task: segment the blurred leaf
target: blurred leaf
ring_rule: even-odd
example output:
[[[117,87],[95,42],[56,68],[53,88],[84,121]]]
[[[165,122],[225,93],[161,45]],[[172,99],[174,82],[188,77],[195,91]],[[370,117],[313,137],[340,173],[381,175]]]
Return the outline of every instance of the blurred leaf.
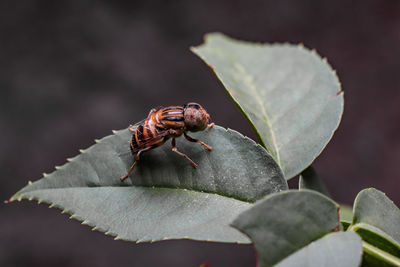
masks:
[[[338,210],[338,205],[328,198],[318,192],[307,190],[290,190],[272,194],[256,203],[252,208],[243,212],[239,216],[232,224],[236,228],[247,234],[253,242],[258,253],[261,266],[269,266],[279,262],[293,253],[337,228],[339,221],[337,210]]]
[[[340,205],[340,219],[342,220],[349,221],[351,223],[353,219],[353,211],[352,207],[345,204],[341,204],[343,205]]]
[[[353,218],[353,214],[352,207],[344,204],[341,204],[340,207],[340,217],[341,223],[343,227],[344,231],[345,230],[351,225]]]
[[[387,262],[396,261],[400,264],[400,211],[396,205],[382,192],[373,188],[369,188],[361,191],[356,198],[354,206],[354,212],[352,224],[348,229],[358,233],[366,243],[368,250],[367,260],[373,261],[371,258],[386,258]],[[388,252],[384,255],[380,251]]]
[[[356,267],[360,265],[362,253],[362,243],[360,237],[356,234],[352,232],[339,232],[328,234],[294,253],[277,264],[276,267],[318,267],[322,266],[327,267]]]
[[[287,184],[278,166],[266,150],[251,140],[234,131],[215,126],[214,128],[191,135],[214,147],[212,151],[207,151],[200,145],[177,138],[177,148],[188,155],[200,166],[195,170],[188,161],[171,151],[171,146],[167,144],[159,148],[144,153],[135,171],[125,182],[120,182],[119,177],[126,173],[134,160],[129,151],[129,143],[131,135],[127,129],[106,137],[74,158],[51,174],[27,186],[13,196],[10,200],[33,199],[47,203],[68,213],[73,217],[96,229],[121,239],[133,241],[150,241],[185,238],[226,242],[249,242],[245,236],[228,225],[240,213],[250,207],[252,202],[268,194],[287,189]]]
[[[366,242],[363,242],[363,252],[364,250],[362,266],[375,266],[379,267],[394,266],[400,266],[400,259],[385,251],[373,246]]]
[[[279,44],[258,44],[234,40],[218,33],[205,35],[205,44],[192,48],[192,51],[205,61],[212,69],[225,87],[229,95],[250,123],[263,144],[269,151],[281,167],[286,179],[290,179],[306,168],[319,155],[331,138],[340,121],[343,110],[343,97],[338,79],[335,73],[326,61],[320,58],[314,51],[310,51],[299,45]]]
[[[318,176],[316,172],[312,166],[310,166],[304,170],[300,175],[299,182],[299,189],[307,189],[314,190],[323,194],[329,197],[330,196],[326,188],[326,187],[322,181]]]

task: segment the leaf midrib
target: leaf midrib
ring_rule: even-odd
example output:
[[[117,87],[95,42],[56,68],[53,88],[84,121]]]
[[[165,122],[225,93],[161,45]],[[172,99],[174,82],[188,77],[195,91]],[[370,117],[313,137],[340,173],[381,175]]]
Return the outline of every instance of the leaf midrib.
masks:
[[[276,157],[277,158],[275,158],[279,166],[281,166],[280,156],[274,131],[272,129],[272,125],[270,119],[263,103],[261,100],[262,98],[258,89],[254,82],[254,76],[249,73],[241,63],[239,63],[238,59],[236,63],[238,67],[240,67],[241,71],[246,78],[244,79],[244,83],[251,89],[256,96],[255,99],[261,110],[263,121],[267,124],[267,128],[270,134],[272,143]]]
[[[228,198],[245,203],[250,204],[255,203],[248,200],[241,199],[230,196],[223,195],[218,193],[205,191],[200,191],[191,189],[181,188],[164,187],[144,186],[94,186],[90,187],[84,186],[74,186],[72,187],[48,188],[37,189],[19,193],[19,192],[12,196],[10,200],[12,201],[24,199],[32,200],[34,198],[26,196],[25,194],[32,192],[38,191],[51,190],[74,189],[81,188],[91,189],[92,188],[127,188],[131,187],[147,189],[152,189],[157,190],[155,189],[168,190],[179,190],[198,193],[202,193],[216,195],[222,197]]]
[[[263,121],[267,124],[267,128],[270,134],[273,147],[274,151],[271,151],[270,148],[265,147],[267,150],[273,152],[274,155],[275,153],[275,159],[278,165],[281,166],[280,155],[279,153],[276,139],[275,134],[272,129],[272,126],[267,112],[261,100],[262,99],[260,94],[256,86],[253,81],[254,81],[254,76],[248,73],[245,68],[240,62],[234,54],[230,53],[232,57],[230,59],[234,66],[236,63],[236,66],[240,67],[240,70],[247,79],[243,80],[253,92],[256,96],[256,102],[260,108],[262,113]],[[254,124],[249,117],[249,119],[250,123],[254,125]],[[220,80],[223,81],[222,77],[220,77]],[[261,135],[260,137],[259,135],[260,139],[262,139]],[[217,76],[220,76],[217,74],[216,72]],[[265,144],[264,142],[261,143]]]

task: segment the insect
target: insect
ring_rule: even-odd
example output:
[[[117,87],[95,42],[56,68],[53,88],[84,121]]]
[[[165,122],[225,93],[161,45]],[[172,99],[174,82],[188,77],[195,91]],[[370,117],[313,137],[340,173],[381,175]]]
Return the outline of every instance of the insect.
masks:
[[[135,158],[134,162],[126,174],[120,178],[121,181],[125,180],[131,174],[138,162],[142,153],[162,145],[172,137],[172,151],[186,158],[191,163],[193,167],[198,168],[197,164],[185,154],[177,150],[175,138],[180,136],[183,134],[186,139],[191,142],[195,142],[199,143],[208,150],[212,150],[212,148],[203,142],[186,135],[189,131],[193,132],[202,131],[209,127],[214,126],[214,123],[209,124],[210,116],[202,106],[196,103],[189,103],[182,106],[173,106],[156,108],[150,111],[146,119],[137,123],[129,128],[133,135],[130,144],[131,151]]]

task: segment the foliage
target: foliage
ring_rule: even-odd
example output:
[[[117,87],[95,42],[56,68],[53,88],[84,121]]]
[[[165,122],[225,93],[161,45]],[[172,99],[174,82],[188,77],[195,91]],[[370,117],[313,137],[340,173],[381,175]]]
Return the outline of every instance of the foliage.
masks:
[[[170,146],[166,145],[146,153],[142,156],[139,167],[135,171],[124,183],[118,179],[132,166],[133,157],[125,151],[129,149],[130,133],[128,129],[118,131],[100,140],[51,174],[27,186],[13,196],[11,200],[20,199],[35,199],[60,209],[93,228],[120,239],[139,242],[186,238],[227,242],[250,243],[247,238],[229,226],[230,222],[240,213],[250,207],[252,202],[268,194],[287,189],[287,184],[278,166],[264,148],[237,132],[216,126],[194,136],[202,140],[213,147],[213,151],[207,151],[201,146],[178,139],[177,146],[183,152],[188,154],[200,165],[196,170],[178,155],[172,152]]]
[[[310,52],[302,46],[274,44],[255,44],[233,40],[221,34],[208,34],[205,39],[205,44],[191,49],[210,66],[225,87],[230,97],[243,113],[255,130],[263,144],[281,167],[286,179],[290,179],[306,168],[320,153],[329,141],[339,124],[343,110],[343,96],[338,79],[331,67],[314,52]]]
[[[10,201],[25,199],[48,203],[97,230],[113,236],[118,239],[140,242],[187,238],[208,241],[244,243],[253,243],[257,251],[260,266],[385,266],[400,266],[400,210],[381,192],[373,188],[360,191],[352,209],[331,200],[324,185],[310,165],[328,143],[339,124],[343,110],[343,96],[337,76],[326,61],[304,47],[286,44],[254,44],[231,39],[221,34],[208,34],[204,44],[191,49],[210,66],[226,89],[230,98],[248,120],[258,136],[261,146],[235,131],[216,126],[193,136],[214,147],[212,151],[206,151],[201,146],[178,139],[177,147],[200,165],[196,170],[179,156],[172,152],[168,145],[146,152],[130,178],[121,183],[119,177],[125,173],[134,159],[128,152],[130,135],[128,130],[115,131],[113,135],[105,137],[52,173],[25,187],[11,197]],[[300,173],[299,190],[289,190],[286,181]]]

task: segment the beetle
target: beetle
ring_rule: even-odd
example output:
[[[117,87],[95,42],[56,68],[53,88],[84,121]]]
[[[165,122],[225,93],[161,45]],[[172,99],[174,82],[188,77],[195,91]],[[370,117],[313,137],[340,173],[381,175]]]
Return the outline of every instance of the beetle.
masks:
[[[155,108],[150,111],[147,118],[133,125],[129,129],[132,133],[132,137],[130,143],[131,152],[135,159],[132,165],[126,174],[119,179],[123,181],[131,174],[138,162],[142,153],[163,145],[168,140],[172,138],[172,151],[187,159],[191,163],[193,167],[198,168],[197,164],[185,154],[177,150],[175,139],[183,134],[188,141],[198,143],[208,150],[212,150],[212,147],[197,139],[190,137],[186,132],[193,132],[202,131],[209,127],[214,126],[214,123],[209,123],[210,117],[206,110],[199,104],[191,102],[181,106],[172,106]]]

